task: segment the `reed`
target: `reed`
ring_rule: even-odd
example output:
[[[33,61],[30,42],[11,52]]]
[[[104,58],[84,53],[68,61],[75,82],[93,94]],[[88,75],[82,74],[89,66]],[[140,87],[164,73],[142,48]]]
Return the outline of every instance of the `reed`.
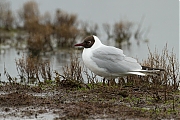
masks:
[[[45,82],[48,80],[51,80],[52,78],[52,69],[50,65],[50,62],[48,61],[43,61],[43,60],[36,57],[28,56],[30,57],[26,56],[28,57],[23,56],[22,58],[16,60],[16,67],[18,74],[20,77],[20,81],[23,83],[28,84],[33,83],[31,84]],[[43,78],[43,82],[42,80]]]

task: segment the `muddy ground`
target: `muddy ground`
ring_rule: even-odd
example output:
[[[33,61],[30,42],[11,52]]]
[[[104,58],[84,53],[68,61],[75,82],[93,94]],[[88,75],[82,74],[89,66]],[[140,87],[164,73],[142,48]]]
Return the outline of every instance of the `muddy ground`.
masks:
[[[92,88],[86,87],[71,88],[62,86],[48,85],[34,86],[15,84],[5,84],[0,86],[0,119],[48,119],[58,120],[61,119],[135,119],[140,120],[147,119],[180,119],[180,98],[179,92],[168,93],[166,103],[163,96],[163,92],[158,92],[158,95],[148,90],[136,89],[137,88],[127,87],[122,88],[115,86],[110,86],[98,85]]]

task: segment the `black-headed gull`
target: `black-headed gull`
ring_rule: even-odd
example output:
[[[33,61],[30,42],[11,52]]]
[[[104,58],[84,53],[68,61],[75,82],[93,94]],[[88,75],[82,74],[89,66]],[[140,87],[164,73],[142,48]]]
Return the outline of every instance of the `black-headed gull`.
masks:
[[[97,36],[92,35],[85,38],[83,42],[79,44],[75,44],[75,46],[83,46],[84,48],[82,55],[82,58],[85,65],[87,67],[93,72],[98,75],[107,78],[114,78],[122,76],[131,75],[133,74],[138,75],[144,76],[153,72],[156,72],[162,70],[160,69],[156,69],[148,67],[142,66],[138,63],[136,59],[129,57],[123,54],[123,50],[120,49],[112,46],[107,46],[101,43],[101,42]]]

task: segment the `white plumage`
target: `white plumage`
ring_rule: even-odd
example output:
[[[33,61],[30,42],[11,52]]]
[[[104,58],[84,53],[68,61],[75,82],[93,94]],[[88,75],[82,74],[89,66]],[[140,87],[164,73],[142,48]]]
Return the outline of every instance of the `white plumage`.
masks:
[[[100,76],[104,77],[115,78],[121,76],[131,75],[132,74],[146,76],[144,75],[149,74],[152,72],[156,72],[160,70],[142,70],[142,66],[138,63],[136,59],[129,57],[123,54],[123,50],[116,48],[112,46],[107,46],[101,43],[101,42],[98,37],[97,37],[93,35],[86,38],[85,38],[83,43],[77,44],[74,46],[83,46],[84,48],[82,55],[82,58],[84,63],[91,71]]]

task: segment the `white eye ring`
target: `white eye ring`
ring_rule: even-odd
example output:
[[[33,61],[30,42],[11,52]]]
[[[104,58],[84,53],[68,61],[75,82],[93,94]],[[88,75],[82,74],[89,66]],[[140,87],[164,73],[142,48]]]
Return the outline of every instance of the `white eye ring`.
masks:
[[[88,41],[88,44],[91,44],[91,41]]]

